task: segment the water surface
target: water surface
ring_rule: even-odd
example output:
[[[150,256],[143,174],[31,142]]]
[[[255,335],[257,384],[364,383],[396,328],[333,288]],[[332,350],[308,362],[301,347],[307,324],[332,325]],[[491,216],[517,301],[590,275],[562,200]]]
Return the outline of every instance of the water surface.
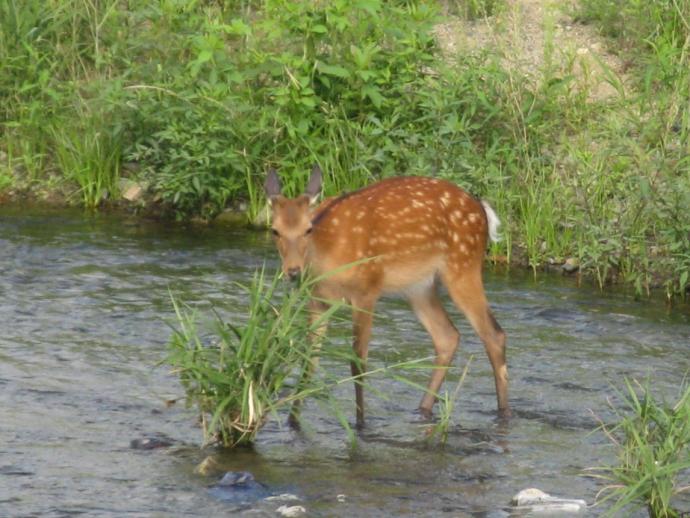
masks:
[[[213,304],[229,315],[243,313],[246,298],[233,282],[245,282],[265,260],[270,270],[279,265],[267,234],[240,229],[168,225],[115,216],[87,217],[77,212],[16,212],[3,208],[0,214],[0,516],[212,516],[244,514],[273,516],[280,503],[260,502],[246,507],[221,501],[209,489],[225,470],[248,471],[274,491],[295,493],[312,516],[505,516],[511,496],[521,489],[534,486],[553,494],[593,501],[602,483],[582,473],[586,468],[614,462],[615,454],[601,433],[590,433],[600,420],[614,419],[607,402],[625,377],[653,377],[655,391],[672,399],[689,368],[690,320],[687,306],[668,311],[661,302],[637,301],[621,293],[601,293],[556,275],[544,275],[537,281],[521,273],[486,272],[487,292],[497,317],[508,334],[511,401],[515,415],[508,425],[496,421],[493,379],[480,343],[462,317],[453,315],[464,339],[446,387],[452,389],[470,355],[475,356],[453,415],[455,423],[444,448],[424,441],[425,428],[412,414],[422,396],[418,390],[390,376],[377,376],[367,396],[368,425],[353,448],[333,412],[313,401],[304,408],[305,430],[298,435],[274,419],[261,432],[255,449],[229,452],[198,448],[201,434],[193,410],[177,405],[167,408],[164,401],[183,395],[178,379],[157,363],[164,357],[173,315],[169,293],[202,307]],[[431,355],[431,342],[403,300],[391,298],[378,305],[369,367],[373,368]],[[144,451],[130,448],[130,440],[161,434],[176,443],[172,448]],[[337,389],[339,408],[353,420],[353,388],[348,384]],[[214,455],[221,471],[203,477],[193,470],[207,455]],[[350,367],[331,361],[326,367],[336,376],[347,377]],[[426,384],[428,371],[406,373],[412,381]],[[336,345],[347,340],[342,329],[337,331]]]

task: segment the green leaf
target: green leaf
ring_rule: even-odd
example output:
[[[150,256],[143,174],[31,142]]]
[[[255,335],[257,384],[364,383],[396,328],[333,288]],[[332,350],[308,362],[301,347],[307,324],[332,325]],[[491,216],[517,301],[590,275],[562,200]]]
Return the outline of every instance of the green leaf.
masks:
[[[239,19],[233,19],[228,26],[227,24],[222,26],[223,30],[228,34],[236,35],[241,36],[247,36],[251,35],[251,27]]]
[[[376,0],[357,0],[354,4],[356,8],[366,10],[371,16],[377,16],[381,5],[380,1]]]
[[[208,49],[203,49],[198,55],[195,61],[198,63],[203,63],[207,62],[212,59],[213,55],[212,51]]]
[[[379,89],[372,85],[365,85],[362,89],[363,96],[368,97],[377,109],[383,105],[384,97],[380,94]]]
[[[651,192],[651,186],[648,178],[640,176],[639,179],[639,185],[641,194],[644,199],[646,199],[650,198]]]
[[[377,74],[376,72],[369,70],[360,70],[356,71],[356,73],[363,81],[367,82],[371,80],[376,78]]]
[[[343,67],[336,65],[331,65],[324,63],[320,61],[317,61],[317,70],[324,74],[338,77],[346,79],[351,77],[351,74],[349,70]]]
[[[316,102],[314,97],[312,96],[305,96],[300,98],[301,105],[302,104],[310,108],[314,108],[316,106]]]

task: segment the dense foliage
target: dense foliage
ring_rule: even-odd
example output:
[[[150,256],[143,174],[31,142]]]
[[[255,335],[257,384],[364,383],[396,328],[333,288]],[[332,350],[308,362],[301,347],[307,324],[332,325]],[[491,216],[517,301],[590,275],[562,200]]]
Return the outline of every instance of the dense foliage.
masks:
[[[269,165],[280,169],[289,192],[300,189],[314,161],[325,171],[326,194],[352,189],[392,174],[419,174],[446,177],[491,201],[504,221],[505,240],[491,252],[538,268],[572,258],[601,284],[625,280],[640,294],[662,285],[668,294],[685,294],[690,266],[690,200],[688,33],[690,1],[582,1],[579,17],[598,24],[632,63],[630,85],[608,70],[618,95],[597,100],[571,68],[547,65],[528,81],[497,54],[442,55],[433,36],[439,5],[429,1],[332,0],[162,1],[10,0],[0,3],[0,190],[61,190],[90,208],[118,197],[122,176],[131,178],[147,188],[151,198],[179,218],[211,218],[239,200],[245,200],[249,219],[257,219],[264,203],[260,184]],[[457,12],[472,15],[502,8],[499,1],[456,2]]]

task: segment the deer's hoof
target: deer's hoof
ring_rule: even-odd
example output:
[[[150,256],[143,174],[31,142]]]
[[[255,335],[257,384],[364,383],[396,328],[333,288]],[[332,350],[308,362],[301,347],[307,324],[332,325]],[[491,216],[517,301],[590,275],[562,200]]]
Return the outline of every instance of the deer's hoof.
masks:
[[[294,414],[291,413],[288,417],[287,422],[289,427],[294,430],[297,431],[301,431],[301,424],[298,416]]]
[[[505,408],[499,408],[497,412],[499,418],[502,419],[509,419],[512,417],[512,413],[511,408],[507,407]]]
[[[429,422],[433,420],[433,413],[432,409],[424,408],[423,407],[419,407],[417,411],[419,415],[421,421],[428,422]]]

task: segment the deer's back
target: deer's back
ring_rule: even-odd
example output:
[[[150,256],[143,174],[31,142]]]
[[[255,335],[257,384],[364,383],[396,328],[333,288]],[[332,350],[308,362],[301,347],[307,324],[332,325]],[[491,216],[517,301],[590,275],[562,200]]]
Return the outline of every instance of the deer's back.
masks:
[[[362,282],[379,283],[384,290],[403,290],[419,282],[424,283],[438,271],[448,268],[453,271],[481,267],[487,239],[487,227],[486,216],[480,202],[459,187],[447,181],[421,177],[398,177],[382,181],[355,192],[326,200],[317,208],[312,219],[313,229],[310,251],[310,262],[320,274],[348,264],[358,262],[334,277],[334,282]]]

